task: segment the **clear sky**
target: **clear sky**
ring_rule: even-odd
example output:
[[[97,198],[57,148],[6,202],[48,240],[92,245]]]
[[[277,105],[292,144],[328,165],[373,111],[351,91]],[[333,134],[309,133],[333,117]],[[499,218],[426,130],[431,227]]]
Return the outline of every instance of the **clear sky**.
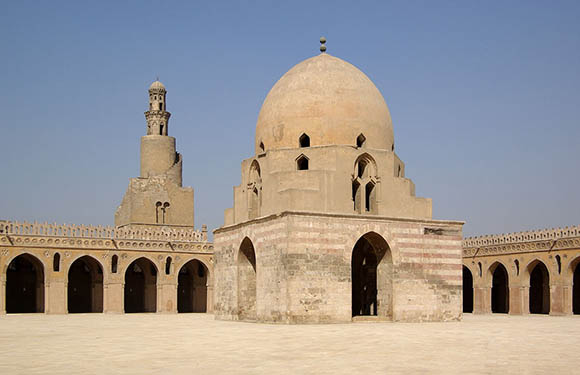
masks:
[[[172,113],[169,130],[184,158],[184,185],[195,188],[196,228],[205,222],[211,230],[223,224],[223,210],[232,206],[233,186],[240,184],[240,161],[253,155],[253,139],[258,112],[269,89],[291,66],[318,53],[320,35],[326,36],[329,53],[350,62],[367,74],[384,95],[393,119],[397,153],[406,164],[406,175],[415,182],[417,195],[432,198],[434,218],[465,220],[464,235],[476,235],[580,224],[580,1],[348,1],[184,1],[4,1],[0,15],[0,112],[0,218],[86,224],[113,224],[114,213],[131,178],[139,175],[139,142],[146,129],[147,87],[158,75],[168,90],[168,110]]]

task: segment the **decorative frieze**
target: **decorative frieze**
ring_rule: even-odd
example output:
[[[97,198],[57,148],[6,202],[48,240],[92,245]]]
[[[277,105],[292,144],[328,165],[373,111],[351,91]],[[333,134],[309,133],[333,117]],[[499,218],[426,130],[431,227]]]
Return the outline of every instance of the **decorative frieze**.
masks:
[[[580,224],[579,226],[512,233],[497,235],[490,235],[474,237],[468,237],[463,240],[463,256],[467,257],[514,253],[534,252],[580,248]]]

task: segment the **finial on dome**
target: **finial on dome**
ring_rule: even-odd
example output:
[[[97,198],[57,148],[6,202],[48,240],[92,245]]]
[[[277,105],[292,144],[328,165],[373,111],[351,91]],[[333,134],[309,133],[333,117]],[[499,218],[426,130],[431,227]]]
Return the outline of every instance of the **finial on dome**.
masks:
[[[323,35],[321,38],[320,36],[320,44],[321,42],[320,51],[321,53],[325,53],[326,51],[326,47],[325,42],[326,44],[326,39]]]

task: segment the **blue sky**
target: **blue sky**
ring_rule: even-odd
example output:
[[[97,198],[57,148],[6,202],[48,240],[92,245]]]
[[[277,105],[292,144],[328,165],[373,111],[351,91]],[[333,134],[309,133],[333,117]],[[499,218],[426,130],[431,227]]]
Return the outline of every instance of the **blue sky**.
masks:
[[[240,183],[240,161],[252,155],[256,118],[265,96],[277,79],[298,62],[318,53],[318,37],[326,36],[329,53],[352,63],[368,75],[383,94],[393,117],[397,152],[406,164],[406,174],[415,182],[417,195],[432,198],[434,218],[465,220],[464,235],[474,235],[580,224],[580,119],[580,1],[385,1],[197,2],[157,1],[41,2],[4,2],[0,16],[0,69],[3,83],[0,87],[0,156],[2,163],[0,182],[0,218],[110,225],[130,178],[139,175],[139,140],[146,130],[147,88],[157,75],[168,89],[168,109],[172,114],[169,130],[184,158],[184,184],[195,188],[196,227],[206,223],[211,230],[223,224],[223,210],[232,206],[232,186]]]

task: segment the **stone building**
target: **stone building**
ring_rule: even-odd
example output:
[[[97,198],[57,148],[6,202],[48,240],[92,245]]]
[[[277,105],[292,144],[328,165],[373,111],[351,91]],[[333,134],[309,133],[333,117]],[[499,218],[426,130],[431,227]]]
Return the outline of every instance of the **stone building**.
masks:
[[[580,230],[580,226],[571,227],[468,238],[463,241],[463,311],[477,313],[542,314],[561,315],[580,314]]]
[[[200,230],[194,230],[193,189],[182,185],[182,156],[176,152],[175,138],[168,136],[168,122],[170,115],[166,110],[166,89],[156,80],[149,89],[149,109],[145,114],[147,121],[147,133],[141,140],[141,173],[139,178],[132,178],[124,198],[115,215],[115,227],[26,223],[0,221],[0,313],[44,312],[49,313],[99,312],[112,313],[135,312],[158,312],[162,313],[211,311],[213,304],[213,244],[208,242],[206,225]]]
[[[405,176],[405,166],[396,153],[391,117],[383,96],[367,76],[351,64],[326,53],[324,43],[320,54],[299,63],[282,76],[267,95],[258,117],[255,136],[255,155],[241,162],[241,185],[234,187],[234,207],[226,210],[224,226],[214,231],[215,255],[215,316],[219,319],[290,323],[348,322],[358,319],[406,321],[440,321],[461,319],[461,254],[462,222],[433,220],[431,199],[415,197],[414,183]]]

